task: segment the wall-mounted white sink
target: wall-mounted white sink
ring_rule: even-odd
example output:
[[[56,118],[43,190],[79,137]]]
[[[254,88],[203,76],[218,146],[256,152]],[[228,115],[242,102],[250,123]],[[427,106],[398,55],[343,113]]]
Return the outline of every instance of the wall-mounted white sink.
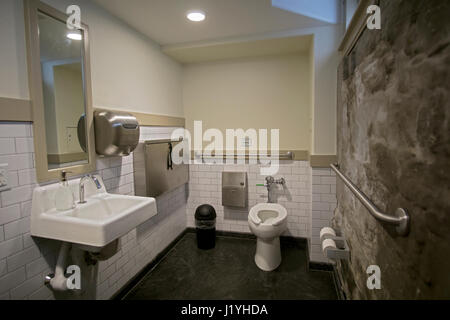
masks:
[[[155,198],[111,194],[107,193],[102,180],[98,177],[103,188],[97,189],[91,180],[85,182],[85,204],[78,204],[78,190],[80,178],[68,182],[75,196],[76,206],[73,210],[59,211],[55,208],[55,196],[59,183],[36,188],[33,194],[31,222],[31,235],[99,248],[103,247],[127,233],[157,213]]]

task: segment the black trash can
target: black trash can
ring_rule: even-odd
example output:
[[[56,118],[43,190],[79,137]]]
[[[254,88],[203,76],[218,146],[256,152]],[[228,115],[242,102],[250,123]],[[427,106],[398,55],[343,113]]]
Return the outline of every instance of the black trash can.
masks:
[[[211,249],[215,247],[215,230],[216,214],[215,210],[212,206],[207,204],[203,204],[196,209],[195,214],[195,219],[197,240],[197,244],[199,249]]]

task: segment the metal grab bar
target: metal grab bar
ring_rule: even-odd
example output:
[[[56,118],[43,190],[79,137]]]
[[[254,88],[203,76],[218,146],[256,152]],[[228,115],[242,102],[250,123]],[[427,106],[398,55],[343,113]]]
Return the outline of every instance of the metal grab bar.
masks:
[[[395,216],[388,215],[382,212],[368,199],[366,195],[353,184],[339,169],[338,164],[331,164],[330,166],[342,180],[345,184],[361,202],[368,210],[371,215],[376,219],[386,223],[395,225],[396,232],[401,236],[407,236],[409,232],[410,226],[410,217],[406,209],[401,208],[397,208],[395,212]]]
[[[224,153],[220,155],[224,160],[228,157],[235,160],[239,159],[241,160],[245,160],[254,159],[258,160],[262,158],[270,158],[272,155],[267,153],[262,157],[258,154],[237,154],[235,153],[231,155],[226,155],[228,154]],[[284,153],[279,152],[277,156],[278,160],[294,160],[295,156],[294,152],[290,151],[287,151]],[[214,152],[209,156],[208,156],[194,152],[194,156],[197,157],[205,159],[215,157],[215,153]]]
[[[183,137],[179,137],[179,139],[161,139],[151,140],[147,140],[143,143],[148,144],[157,144],[172,143],[181,142],[185,139]]]

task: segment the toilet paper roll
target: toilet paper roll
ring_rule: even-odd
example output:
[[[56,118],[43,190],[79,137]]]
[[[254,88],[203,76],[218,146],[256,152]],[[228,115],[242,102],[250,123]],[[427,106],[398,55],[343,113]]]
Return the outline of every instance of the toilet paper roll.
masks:
[[[335,230],[329,227],[325,227],[321,229],[320,234],[320,240],[323,241],[326,235],[327,236],[336,236]]]
[[[337,249],[335,241],[331,239],[325,239],[322,243],[322,250],[325,256],[327,256],[327,252],[330,248]]]

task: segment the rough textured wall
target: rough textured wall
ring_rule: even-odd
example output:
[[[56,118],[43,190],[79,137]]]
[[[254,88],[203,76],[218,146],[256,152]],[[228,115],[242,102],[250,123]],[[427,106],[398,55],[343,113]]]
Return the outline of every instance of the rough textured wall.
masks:
[[[332,224],[342,229],[348,239],[351,250],[351,261],[338,264],[338,271],[342,277],[344,290],[349,299],[413,299],[450,298],[450,92],[450,1],[444,0],[381,0],[382,30],[365,30],[351,54],[343,59],[339,69],[338,96],[338,159],[344,173],[383,211],[393,214],[397,207],[406,207],[411,215],[411,231],[409,237],[397,237],[392,228],[377,222],[343,184],[338,180],[337,189],[338,206]],[[381,290],[369,290],[366,286],[367,277],[366,268],[370,265],[379,265],[381,269]]]

